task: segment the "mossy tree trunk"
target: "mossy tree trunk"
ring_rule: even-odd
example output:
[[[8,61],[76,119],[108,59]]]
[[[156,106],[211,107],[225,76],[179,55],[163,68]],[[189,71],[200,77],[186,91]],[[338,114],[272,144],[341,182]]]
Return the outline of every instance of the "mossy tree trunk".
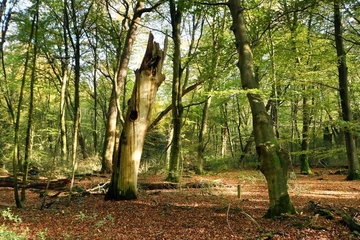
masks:
[[[128,108],[123,129],[120,138],[118,155],[114,155],[113,170],[110,185],[105,199],[108,200],[136,199],[138,191],[137,184],[138,171],[146,134],[149,123],[152,106],[154,100],[159,86],[165,80],[165,76],[162,71],[163,62],[165,57],[165,52],[159,48],[159,44],[153,41],[153,35],[150,33],[146,52],[140,68],[135,71],[135,84],[131,98],[128,103]]]
[[[254,70],[253,57],[248,38],[243,14],[243,10],[239,0],[230,0],[226,3],[230,10],[233,22],[232,28],[235,37],[239,60],[238,65],[240,71],[242,88],[249,91],[247,95],[249,101],[252,113],[254,133],[254,137],[257,151],[260,161],[260,169],[267,181],[270,204],[265,217],[274,217],[286,213],[292,214],[296,212],[288,193],[287,184],[287,174],[289,162],[282,154],[278,145],[276,137],[273,131],[271,119],[267,113],[266,108],[261,95],[257,93],[259,87],[255,79]]]

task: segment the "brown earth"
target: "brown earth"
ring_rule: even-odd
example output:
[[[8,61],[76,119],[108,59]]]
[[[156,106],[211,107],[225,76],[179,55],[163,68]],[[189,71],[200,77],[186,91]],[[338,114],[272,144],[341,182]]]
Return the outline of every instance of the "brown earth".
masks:
[[[289,191],[298,214],[293,216],[283,216],[275,220],[263,218],[268,206],[268,199],[266,183],[262,175],[255,171],[238,171],[210,174],[203,176],[187,175],[182,178],[182,183],[196,183],[197,188],[186,187],[178,189],[149,190],[141,189],[137,200],[129,201],[104,201],[104,196],[97,194],[73,196],[70,205],[65,192],[53,199],[47,198],[48,203],[53,200],[53,204],[44,210],[40,210],[43,199],[31,189],[27,190],[27,200],[24,204],[25,209],[15,209],[12,188],[0,188],[0,211],[11,211],[13,215],[21,218],[21,223],[16,223],[0,216],[0,224],[16,232],[24,232],[28,227],[27,239],[39,239],[42,235],[47,239],[358,239],[358,235],[350,231],[349,227],[343,224],[337,210],[342,209],[352,213],[355,221],[360,208],[360,186],[358,181],[345,181],[345,175],[333,175],[327,170],[315,170],[316,174],[312,176],[307,176],[291,173],[289,183]],[[95,187],[101,182],[105,182],[109,179],[98,176],[91,176],[76,181],[76,185],[88,189]],[[160,174],[156,175],[141,175],[139,181],[143,183],[161,183],[166,176]],[[314,213],[314,206],[322,206],[334,214],[334,220]],[[237,188],[240,184],[242,197],[238,198]],[[48,195],[54,195],[57,191],[53,191]]]

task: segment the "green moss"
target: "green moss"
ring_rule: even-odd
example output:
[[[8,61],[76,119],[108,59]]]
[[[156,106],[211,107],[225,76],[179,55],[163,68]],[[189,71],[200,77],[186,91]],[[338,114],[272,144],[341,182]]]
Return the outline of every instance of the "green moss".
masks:
[[[295,214],[296,212],[296,211],[292,203],[289,195],[287,194],[281,197],[280,197],[277,203],[274,207],[270,207],[264,217],[267,218],[273,218],[281,215],[282,214]]]
[[[346,180],[360,180],[360,174],[359,170],[355,170],[357,171],[351,172],[349,170],[349,173],[346,178]]]
[[[174,172],[170,171],[166,179],[165,180],[167,181],[176,183],[179,182],[179,178],[178,174],[177,174]]]
[[[119,190],[118,191],[114,190],[110,191],[110,188],[105,197],[105,200],[118,200],[116,201],[123,200],[132,200],[137,199],[137,194],[135,191],[135,190],[129,188],[125,191]]]

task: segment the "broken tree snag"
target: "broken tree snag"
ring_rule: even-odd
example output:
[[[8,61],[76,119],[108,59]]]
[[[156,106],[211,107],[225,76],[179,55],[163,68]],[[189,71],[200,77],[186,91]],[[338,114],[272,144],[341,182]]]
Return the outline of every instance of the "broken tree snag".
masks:
[[[138,170],[142,153],[145,137],[149,123],[152,106],[156,96],[157,90],[161,83],[165,80],[165,76],[162,72],[163,63],[166,54],[165,50],[161,50],[158,43],[154,41],[153,33],[150,33],[144,57],[141,64],[140,68],[135,71],[135,83],[131,97],[128,103],[128,107],[124,125],[119,142],[119,151],[118,155],[114,157],[113,162],[114,167],[109,187],[105,199],[109,200],[134,199],[137,197],[137,180]],[[167,40],[165,42],[165,49]]]

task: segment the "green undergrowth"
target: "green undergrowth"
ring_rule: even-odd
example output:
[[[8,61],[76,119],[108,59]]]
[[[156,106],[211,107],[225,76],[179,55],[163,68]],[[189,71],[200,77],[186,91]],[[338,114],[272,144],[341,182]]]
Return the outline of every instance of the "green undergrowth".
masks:
[[[1,211],[1,217],[4,221],[5,222],[0,225],[0,240],[24,240],[29,239],[28,237],[29,229],[27,228],[21,232],[15,231],[13,230],[15,229],[22,223],[22,219],[18,216],[13,214],[10,208],[6,209]],[[41,240],[46,239],[46,230],[44,231],[39,231],[35,239],[37,240]]]

